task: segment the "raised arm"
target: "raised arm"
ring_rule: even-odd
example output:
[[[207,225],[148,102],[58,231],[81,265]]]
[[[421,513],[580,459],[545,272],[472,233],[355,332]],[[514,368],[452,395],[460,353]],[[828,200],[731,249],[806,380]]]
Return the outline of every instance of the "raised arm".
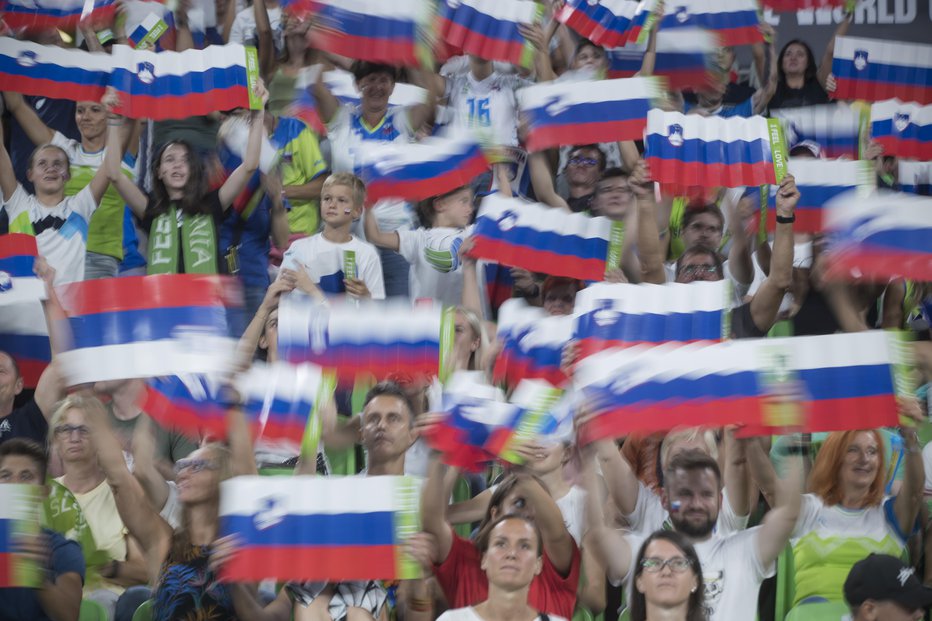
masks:
[[[407,72],[411,82],[427,89],[427,99],[424,103],[411,106],[408,110],[408,119],[411,128],[416,131],[434,118],[437,102],[443,97],[445,89],[445,80],[437,74],[425,68],[412,68],[408,67]]]
[[[363,215],[364,225],[364,229],[367,241],[379,247],[385,248],[397,252],[400,247],[400,238],[398,233],[394,231],[385,232],[380,229],[376,219],[371,209],[366,209]]]
[[[817,78],[820,85],[825,89],[828,76],[831,74],[835,43],[837,37],[846,35],[853,20],[854,15],[853,11],[855,7],[851,6],[851,8],[845,12],[844,19],[840,22],[833,35],[826,47],[825,51],[817,71]]]
[[[629,572],[633,554],[630,546],[620,531],[608,527],[605,521],[597,475],[594,466],[594,457],[591,449],[584,449],[582,461],[583,471],[583,482],[586,492],[586,512],[588,529],[587,538],[595,544],[592,548],[597,558],[606,569],[606,575],[612,582],[625,580]]]
[[[323,68],[317,75],[312,88],[312,93],[314,97],[321,120],[326,124],[333,122],[340,105],[339,101],[330,91],[324,83],[324,72]]]
[[[219,202],[224,210],[228,209],[232,202],[242,191],[259,166],[263,134],[265,130],[263,119],[265,113],[264,109],[268,99],[268,92],[260,79],[256,84],[255,95],[262,101],[262,109],[251,111],[250,126],[246,148],[243,158],[243,162],[233,171],[220,188],[218,194]]]
[[[270,223],[272,243],[283,252],[288,247],[290,231],[287,215],[283,200],[284,194],[280,172],[275,170],[261,176],[261,183],[270,202]]]
[[[427,474],[421,493],[421,518],[423,531],[434,537],[435,541],[433,563],[439,564],[446,560],[452,547],[453,541],[453,530],[445,519],[446,500],[450,495],[445,493],[444,481],[447,468],[440,460],[439,453],[432,451],[429,460]]]
[[[570,209],[566,201],[555,191],[554,184],[553,175],[549,167],[545,154],[541,151],[528,154],[528,165],[533,189],[537,200],[551,207],[562,209],[569,212]]]
[[[144,216],[148,202],[148,198],[137,185],[122,172],[120,155],[122,151],[121,136],[122,117],[108,113],[108,133],[105,157],[98,173],[102,170],[106,171],[106,179],[108,183],[112,183],[135,216],[141,220]],[[116,104],[116,92],[109,88],[104,98],[105,103],[111,111]]]
[[[17,189],[18,185],[10,156],[5,147],[4,135],[3,134],[2,124],[0,124],[0,189],[3,195],[2,197],[4,201],[8,201]]]
[[[736,516],[746,516],[750,515],[749,476],[747,458],[744,444],[734,438],[734,429],[726,428],[724,432],[725,465],[724,472],[724,483],[728,497],[728,502]]]
[[[34,145],[38,146],[51,143],[55,132],[44,123],[33,108],[27,104],[22,94],[16,92],[6,91],[3,95],[6,107]]]
[[[637,200],[637,244],[642,282],[658,284],[666,283],[666,277],[663,265],[663,247],[661,243],[657,222],[656,205],[654,197],[654,187],[646,163],[642,160],[638,160],[630,177],[629,182]]]
[[[271,80],[274,76],[277,66],[276,52],[270,20],[265,0],[253,0],[254,17],[256,28],[258,58],[260,70],[260,74],[264,80]],[[225,35],[228,41],[229,36],[225,30]],[[284,19],[290,19],[286,15]]]
[[[729,200],[727,194],[724,202],[731,204],[722,207],[730,210],[729,229],[731,237],[731,243],[728,255],[729,270],[736,281],[744,285],[751,285],[755,274],[751,254],[751,237],[746,226],[749,221],[748,214],[752,214],[755,207],[751,198],[746,196],[741,198],[735,203]]]
[[[527,500],[534,510],[534,518],[541,532],[544,550],[555,568],[560,574],[565,575],[570,572],[575,551],[575,544],[567,529],[560,509],[550,494],[537,478],[529,475],[520,475],[517,487],[525,496]]]
[[[477,260],[469,254],[473,246],[473,240],[470,236],[469,238],[464,239],[459,251],[463,269],[463,287],[462,292],[461,305],[475,314],[477,318],[481,319],[484,315],[481,300]]]
[[[923,496],[923,489],[925,480],[921,446],[919,444],[915,426],[900,426],[900,433],[903,439],[906,451],[906,460],[903,484],[894,501],[894,512],[901,532],[907,536],[912,532]],[[921,409],[918,402],[914,397],[900,399],[901,418],[910,418],[913,425],[923,420]]]
[[[788,542],[793,531],[800,513],[804,481],[802,459],[798,454],[787,457],[787,467],[783,478],[777,482],[776,504],[765,517],[762,525],[756,536],[756,545],[760,564],[765,568],[776,560]]]
[[[598,461],[609,496],[623,515],[628,516],[635,512],[640,491],[640,485],[635,473],[629,464],[621,454],[612,440],[599,440],[593,443],[595,456]]]
[[[767,56],[766,73],[759,76],[761,81],[761,87],[756,90],[752,97],[753,115],[762,114],[767,107],[776,90],[778,82],[778,56],[776,48],[776,31],[768,24],[762,23],[760,27],[765,36],[767,43],[764,49]]]
[[[777,484],[777,478],[774,466],[759,438],[741,439],[737,442],[744,445],[744,450],[747,461],[749,475],[759,488],[769,506],[776,506],[777,500],[776,494]]]
[[[795,209],[800,195],[792,175],[786,175],[777,190],[776,203],[777,222],[769,275],[763,282],[750,303],[750,311],[753,322],[758,329],[765,332],[772,327],[776,319],[783,296],[792,283],[792,274],[794,250],[794,239],[792,222],[795,218]],[[779,219],[787,219],[791,221],[781,223]]]

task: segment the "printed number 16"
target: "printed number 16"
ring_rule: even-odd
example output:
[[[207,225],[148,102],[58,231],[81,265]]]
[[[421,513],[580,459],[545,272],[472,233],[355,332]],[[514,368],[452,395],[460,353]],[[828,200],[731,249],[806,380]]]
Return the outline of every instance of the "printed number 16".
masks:
[[[478,99],[474,98],[469,98],[467,102],[469,109],[469,117],[471,121],[477,123],[482,126],[491,126],[489,104],[489,98]]]

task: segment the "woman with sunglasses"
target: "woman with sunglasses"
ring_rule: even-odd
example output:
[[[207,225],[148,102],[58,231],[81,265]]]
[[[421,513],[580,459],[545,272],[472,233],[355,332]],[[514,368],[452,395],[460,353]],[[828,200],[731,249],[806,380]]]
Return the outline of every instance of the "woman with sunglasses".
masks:
[[[633,596],[630,606],[630,621],[706,621],[706,616],[703,603],[704,596],[701,567],[694,548],[682,535],[674,531],[660,530],[652,534],[641,546],[635,567]]]

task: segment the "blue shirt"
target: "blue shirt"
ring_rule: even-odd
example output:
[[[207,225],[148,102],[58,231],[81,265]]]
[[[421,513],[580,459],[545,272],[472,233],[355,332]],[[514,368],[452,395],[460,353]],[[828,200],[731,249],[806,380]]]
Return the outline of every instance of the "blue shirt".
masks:
[[[1,588],[0,593],[0,621],[51,621],[41,608],[38,597],[38,590],[27,588]],[[85,561],[79,544],[62,536],[56,532],[43,528],[41,532],[50,538],[51,553],[49,561],[53,579],[70,572],[79,573],[83,585],[85,575]]]

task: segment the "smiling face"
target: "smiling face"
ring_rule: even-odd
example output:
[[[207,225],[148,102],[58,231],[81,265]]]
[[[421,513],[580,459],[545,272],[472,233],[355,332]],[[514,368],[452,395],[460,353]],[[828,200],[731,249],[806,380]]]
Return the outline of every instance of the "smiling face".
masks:
[[[649,543],[644,553],[635,583],[637,590],[644,594],[646,600],[658,607],[667,608],[679,606],[688,601],[692,592],[699,587],[697,578],[682,550],[672,542],[662,539],[655,539]]]
[[[383,113],[387,112],[389,99],[394,89],[395,81],[389,73],[381,72],[373,72],[356,81],[356,85],[361,95],[361,103],[364,111],[368,112]]]
[[[839,478],[843,489],[864,490],[868,489],[876,477],[882,461],[882,449],[877,443],[875,434],[865,431],[856,434],[848,445],[839,473]]]
[[[27,172],[27,178],[34,184],[37,194],[54,194],[63,191],[65,183],[70,177],[70,165],[68,157],[62,149],[50,145],[46,145],[36,150],[31,159],[31,164]]]
[[[163,150],[159,162],[158,177],[162,182],[170,196],[182,193],[191,175],[191,171],[189,159],[191,155],[185,145],[178,143],[172,143]]]
[[[486,572],[489,583],[505,590],[520,590],[529,586],[542,567],[537,534],[531,524],[522,519],[505,519],[494,526],[489,535],[489,545],[482,557],[481,568]]]
[[[107,110],[101,103],[90,101],[81,101],[76,103],[75,114],[75,120],[83,140],[90,140],[98,138],[104,135],[107,130]]]
[[[690,470],[677,469],[669,479],[665,479],[662,497],[664,506],[670,514],[671,521],[677,531],[687,536],[701,539],[710,535],[716,523],[721,504],[721,495],[718,480],[711,469],[702,468]]]

